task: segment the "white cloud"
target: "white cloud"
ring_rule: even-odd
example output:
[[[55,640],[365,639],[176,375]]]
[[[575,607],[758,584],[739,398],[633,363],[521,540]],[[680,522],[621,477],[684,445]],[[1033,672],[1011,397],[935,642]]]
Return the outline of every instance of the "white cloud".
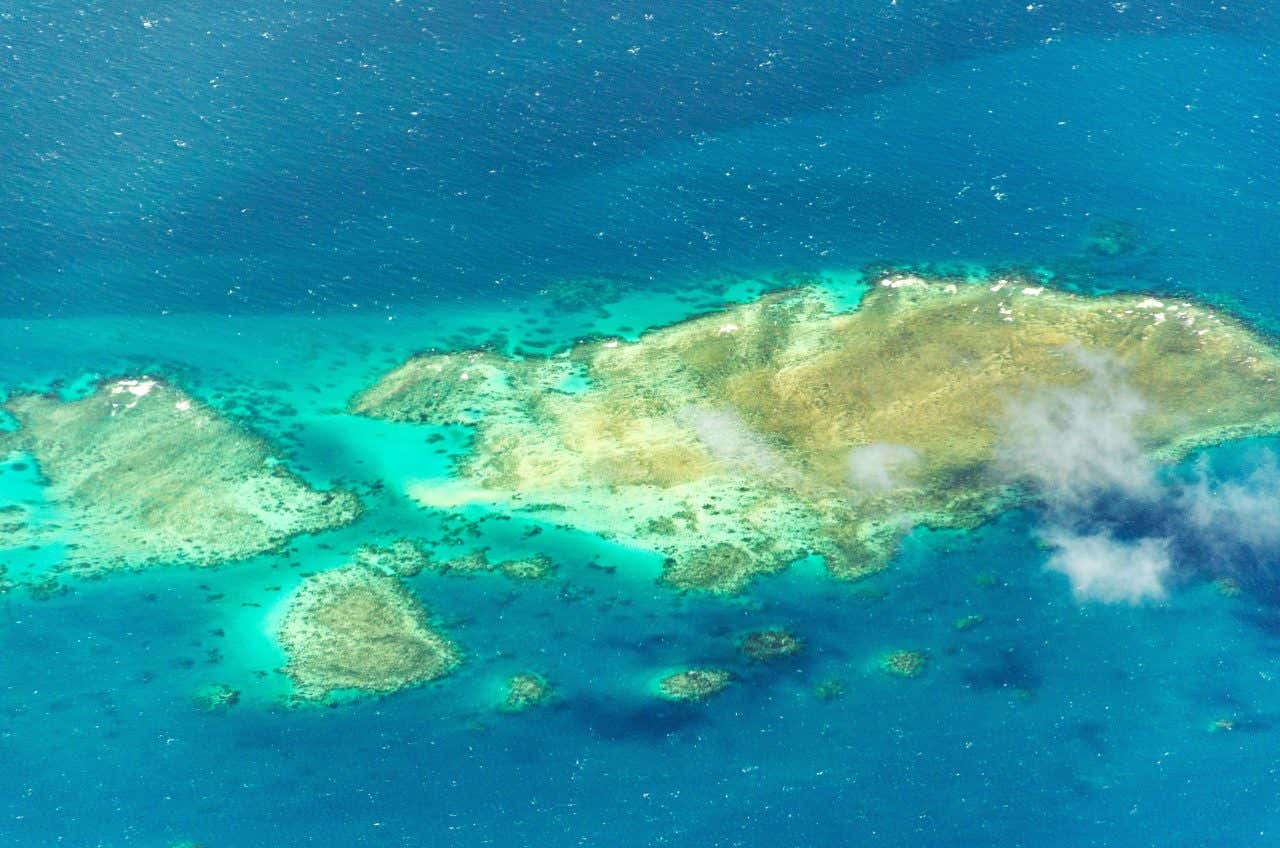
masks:
[[[1009,479],[1027,487],[1043,505],[1041,537],[1055,549],[1047,566],[1069,577],[1075,595],[1083,600],[1135,603],[1163,597],[1176,569],[1213,574],[1266,565],[1280,549],[1280,466],[1273,451],[1254,453],[1252,472],[1244,479],[1224,480],[1214,475],[1207,456],[1198,461],[1190,478],[1160,476],[1142,451],[1137,425],[1147,405],[1129,384],[1118,361],[1075,348],[1066,350],[1085,368],[1087,379],[1075,388],[1044,388],[1010,404],[996,455]],[[1144,537],[1127,542],[1119,529],[1139,529]]]
[[[904,445],[888,443],[873,443],[853,449],[848,457],[849,480],[855,487],[876,491],[884,491],[899,487],[901,483],[896,475],[900,466],[913,462],[920,457],[914,449]]]
[[[681,411],[680,419],[692,429],[698,440],[716,461],[731,467],[744,467],[764,473],[778,473],[786,470],[786,463],[779,453],[761,436],[750,429],[733,410],[717,410],[690,406]]]
[[[1126,381],[1120,364],[1109,357],[1095,355],[1074,347],[1063,352],[1074,357],[1088,373],[1088,379],[1079,387],[1041,389],[1028,397],[1008,403],[1005,425],[997,450],[997,460],[1009,476],[1029,487],[1052,509],[1068,512],[1087,508],[1105,493],[1147,498],[1156,491],[1154,472],[1136,437],[1136,422],[1147,406]]]
[[[1241,482],[1225,482],[1214,479],[1208,459],[1203,457],[1196,463],[1194,480],[1176,487],[1172,496],[1177,506],[1186,517],[1187,523],[1209,547],[1241,546],[1255,552],[1262,552],[1280,547],[1280,469],[1274,452],[1267,450],[1254,454],[1258,466]]]
[[[1108,532],[1082,535],[1060,528],[1052,528],[1044,533],[1043,538],[1057,549],[1049,560],[1048,567],[1067,576],[1070,581],[1074,595],[1081,600],[1136,603],[1164,597],[1167,592],[1165,584],[1173,564],[1170,540],[1162,538],[1145,538],[1132,542],[1117,540]]]

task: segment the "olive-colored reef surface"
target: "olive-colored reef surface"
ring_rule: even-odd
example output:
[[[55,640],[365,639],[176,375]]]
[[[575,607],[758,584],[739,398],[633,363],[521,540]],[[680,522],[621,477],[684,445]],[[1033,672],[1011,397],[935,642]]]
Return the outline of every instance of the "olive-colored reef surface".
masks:
[[[804,648],[800,639],[786,629],[773,629],[750,632],[739,642],[739,650],[743,655],[756,662],[767,662],[796,655]]]
[[[881,658],[879,664],[880,668],[887,673],[900,677],[917,677],[925,670],[928,660],[925,654],[917,651],[899,650],[888,653]]]
[[[505,712],[518,713],[546,703],[552,698],[554,693],[552,687],[541,675],[526,672],[511,676],[505,683],[505,696],[499,708]]]
[[[732,682],[732,675],[727,671],[720,669],[691,669],[669,675],[659,681],[659,691],[665,699],[677,701],[701,701],[721,692]]]
[[[435,679],[450,673],[461,660],[457,647],[430,625],[422,605],[398,578],[355,565],[308,576],[289,599],[280,627],[279,638],[289,658],[285,671],[293,679],[299,699],[320,700],[339,690],[358,690],[369,693],[387,693]]]
[[[997,466],[998,443],[1010,402],[1036,389],[1086,387],[1093,373],[1076,348],[1116,360],[1146,406],[1137,423],[1141,447],[1160,460],[1176,459],[1196,447],[1242,436],[1280,431],[1280,358],[1262,337],[1227,315],[1182,298],[1159,300],[1143,295],[1080,296],[1014,278],[976,284],[893,274],[878,280],[854,311],[839,311],[828,292],[817,285],[768,294],[755,301],[649,332],[635,341],[596,338],[546,358],[515,359],[487,351],[424,354],[412,358],[351,400],[352,411],[388,420],[475,425],[474,449],[449,480],[424,481],[410,492],[421,503],[442,509],[477,502],[505,509],[555,509],[556,520],[665,555],[664,582],[682,589],[734,594],[759,574],[776,571],[807,555],[821,556],[834,576],[855,577],[883,569],[909,526],[972,528],[1021,499]]]
[[[49,497],[60,505],[78,538],[68,554],[68,567],[85,571],[166,563],[209,565],[248,557],[275,548],[292,536],[347,524],[358,516],[361,507],[355,495],[342,490],[316,491],[282,465],[265,441],[165,382],[145,378],[104,381],[92,395],[76,400],[33,394],[14,396],[3,406],[20,424],[16,431],[0,435],[0,453],[16,450],[31,453],[49,484]]]

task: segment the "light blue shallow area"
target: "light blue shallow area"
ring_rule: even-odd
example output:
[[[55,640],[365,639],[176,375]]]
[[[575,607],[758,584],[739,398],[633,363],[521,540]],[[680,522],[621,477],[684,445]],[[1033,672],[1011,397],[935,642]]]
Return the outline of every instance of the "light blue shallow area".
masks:
[[[685,598],[655,586],[656,560],[576,533],[546,529],[535,544],[561,564],[553,582],[421,575],[412,584],[467,655],[456,676],[421,689],[332,709],[285,709],[271,611],[306,572],[342,564],[360,543],[440,531],[439,519],[403,497],[405,484],[444,472],[466,434],[359,420],[341,411],[351,394],[415,350],[483,341],[553,350],[588,332],[629,334],[746,296],[721,275],[892,262],[958,261],[1048,268],[1083,286],[1185,292],[1234,307],[1267,328],[1279,318],[1280,96],[1273,49],[1280,27],[1271,4],[914,2],[664,8],[635,3],[278,5],[196,2],[168,10],[121,4],[18,3],[0,22],[0,390],[82,385],[93,375],[160,373],[277,441],[300,474],[318,484],[383,485],[360,524],[295,543],[291,552],[212,571],[164,569],[78,584],[59,598],[0,597],[0,843],[16,846],[253,846],[704,845],[1175,846],[1271,844],[1280,828],[1276,555],[1250,562],[1246,593],[1231,599],[1190,578],[1156,606],[1079,604],[1033,540],[1034,517],[1020,512],[970,534],[915,532],[889,573],[860,584],[835,583],[807,565],[763,581],[741,600]],[[731,667],[737,684],[705,705],[663,705],[648,690],[661,670],[695,661]],[[603,313],[550,314],[542,290],[557,279],[599,274],[621,278],[633,296]],[[511,717],[492,711],[500,679],[524,668],[542,671],[561,692],[554,708]],[[744,631],[787,625],[807,641],[805,654],[771,667],[748,665],[734,651]],[[1115,258],[1085,249],[1093,225],[1131,224],[1140,247]],[[874,669],[881,653],[900,647],[929,652],[921,679],[895,680]],[[191,692],[215,680],[243,689],[243,703],[220,715],[196,710]],[[0,502],[40,500],[37,478],[0,466]],[[57,550],[0,552],[12,572],[46,568]],[[484,522],[485,541],[517,550],[523,526]],[[1246,476],[1253,454],[1230,446],[1218,452],[1222,473]],[[840,679],[846,694],[827,703],[813,688]],[[953,625],[972,613],[987,617],[971,631]]]

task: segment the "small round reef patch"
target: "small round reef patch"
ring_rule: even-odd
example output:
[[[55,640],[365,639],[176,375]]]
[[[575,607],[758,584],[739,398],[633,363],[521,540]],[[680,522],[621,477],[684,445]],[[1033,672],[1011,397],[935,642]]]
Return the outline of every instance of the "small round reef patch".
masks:
[[[750,632],[739,642],[739,649],[743,655],[754,661],[765,662],[795,655],[803,649],[803,642],[788,630],[782,628]]]
[[[312,575],[303,582],[289,600],[279,636],[289,658],[285,671],[294,680],[299,698],[318,700],[335,691],[352,689],[372,693],[387,693],[435,679],[452,672],[461,659],[457,647],[431,626],[420,602],[399,579],[356,565]]]
[[[519,713],[548,702],[553,697],[553,690],[549,683],[540,675],[526,672],[514,675],[506,681],[506,695],[500,707],[502,711],[510,713]]]
[[[724,690],[732,680],[731,674],[727,671],[719,669],[691,669],[664,677],[659,683],[659,688],[664,698],[676,701],[699,701],[704,700]]]
[[[887,673],[901,677],[917,677],[923,672],[927,664],[927,658],[925,654],[915,651],[899,650],[887,654],[880,660],[880,668]]]

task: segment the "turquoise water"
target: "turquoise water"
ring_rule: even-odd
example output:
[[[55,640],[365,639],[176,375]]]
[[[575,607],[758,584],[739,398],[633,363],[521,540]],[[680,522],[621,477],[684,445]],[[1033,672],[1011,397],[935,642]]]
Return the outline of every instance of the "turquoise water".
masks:
[[[441,534],[441,520],[403,495],[410,482],[442,474],[467,446],[466,432],[361,420],[341,412],[349,396],[415,351],[493,343],[511,350],[552,351],[587,333],[629,335],[754,294],[736,275],[902,261],[1042,266],[1085,288],[1178,291],[1229,304],[1265,327],[1280,318],[1276,270],[1280,103],[1273,50],[1280,23],[1267,4],[906,3],[694,9],[572,3],[550,8],[360,3],[337,9],[195,2],[179,10],[28,2],[4,14],[0,41],[0,385],[5,390],[87,386],[94,376],[164,372],[201,399],[272,439],[309,482],[352,486],[369,509],[355,526],[293,541],[286,552],[215,570],[168,568],[74,584],[55,598],[0,595],[0,839],[13,846],[315,845],[1269,845],[1280,823],[1273,752],[1280,741],[1277,551],[1263,548],[1191,565],[1162,604],[1081,604],[1034,540],[1035,514],[1018,512],[970,534],[915,531],[888,573],[857,584],[837,583],[803,564],[731,600],[681,596],[656,586],[657,558],[554,526],[523,542],[530,520],[481,522],[482,540],[500,551],[546,551],[560,564],[554,581],[421,574],[412,584],[467,656],[456,675],[423,688],[334,708],[290,709],[271,621],[304,573],[342,564],[363,543]],[[660,704],[647,694],[657,674],[693,661],[730,667],[739,683],[705,705]],[[531,667],[557,685],[554,707],[513,717],[492,710],[502,678]],[[616,279],[625,297],[598,310],[559,311],[540,292],[556,280],[598,275]],[[744,631],[786,625],[808,642],[803,655],[766,668],[744,664],[734,646]],[[0,467],[0,502],[41,502],[38,471],[20,457]],[[874,670],[883,651],[906,647],[929,652],[926,674],[902,681]],[[1086,249],[1098,222],[1127,224],[1135,249],[1110,257]],[[196,709],[190,694],[211,681],[242,689],[242,703],[215,715]],[[1264,443],[1214,450],[1220,475],[1245,479]],[[58,548],[0,552],[11,573],[38,573],[61,556]],[[1229,571],[1245,592],[1227,598],[1198,578]],[[812,690],[826,680],[843,681],[844,696],[824,702]]]

